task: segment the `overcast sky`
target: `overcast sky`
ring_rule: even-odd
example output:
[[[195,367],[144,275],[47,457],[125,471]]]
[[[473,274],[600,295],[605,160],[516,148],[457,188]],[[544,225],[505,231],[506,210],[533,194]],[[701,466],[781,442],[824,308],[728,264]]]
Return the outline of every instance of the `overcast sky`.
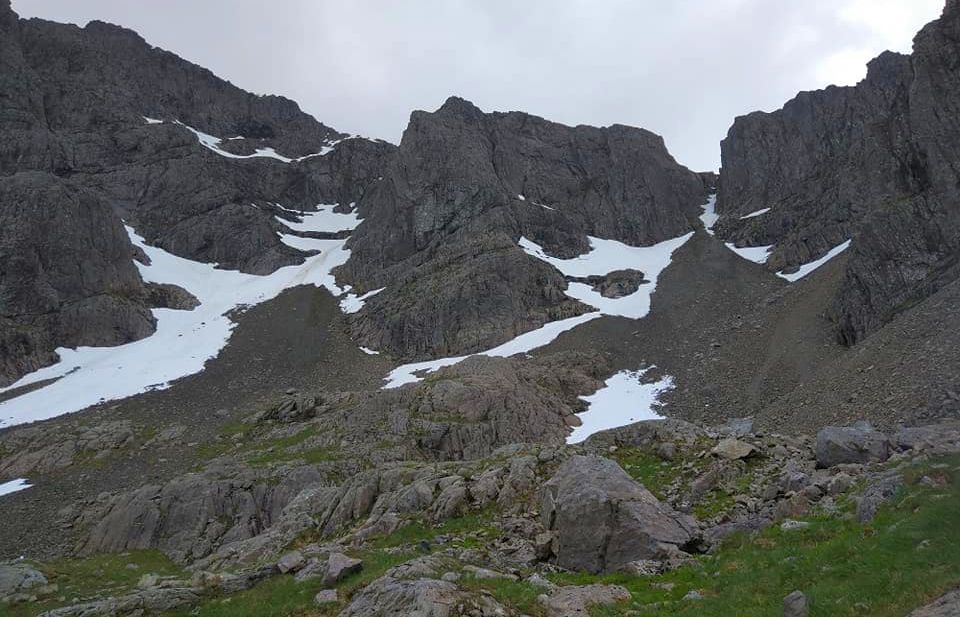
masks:
[[[677,160],[699,171],[719,167],[719,145],[734,117],[757,109],[774,110],[801,90],[856,83],[865,73],[865,62],[883,50],[909,51],[914,32],[940,14],[944,0],[441,0],[24,0],[13,0],[14,9],[24,17],[38,17],[81,24],[95,18],[133,28],[153,44],[206,67],[246,90],[290,96],[306,111],[337,130],[398,142],[412,109],[436,109],[451,93],[467,98],[486,111],[522,110],[568,124],[631,124],[660,133]]]

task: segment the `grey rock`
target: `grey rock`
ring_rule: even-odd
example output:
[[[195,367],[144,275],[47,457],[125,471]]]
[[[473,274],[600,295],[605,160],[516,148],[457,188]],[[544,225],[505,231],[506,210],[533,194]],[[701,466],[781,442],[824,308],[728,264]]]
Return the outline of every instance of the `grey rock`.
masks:
[[[729,460],[735,460],[744,459],[754,455],[758,452],[757,448],[751,444],[734,438],[727,438],[722,440],[710,451],[715,455],[721,458]]]
[[[793,591],[784,598],[783,607],[783,617],[808,617],[809,613],[809,605],[806,595],[800,591]]]
[[[319,606],[331,603],[334,603],[338,601],[338,592],[334,589],[326,589],[318,592],[314,598],[314,603]]]
[[[927,605],[917,609],[910,613],[907,617],[957,617],[960,613],[960,590],[954,590],[949,592]]]
[[[598,457],[574,456],[561,466],[555,475],[542,488],[540,502],[541,517],[544,527],[554,532],[553,552],[557,564],[562,567],[595,573],[614,571],[629,562],[644,559],[653,559],[662,554],[665,546],[686,546],[694,540],[697,528],[693,520],[660,502],[648,491],[632,479],[613,461]],[[590,526],[584,526],[583,521],[590,521]]]
[[[858,500],[856,514],[859,522],[864,523],[872,521],[880,507],[889,502],[895,497],[903,486],[903,478],[897,473],[893,473],[876,477],[869,480],[863,493]]]
[[[891,444],[888,437],[876,430],[853,427],[825,427],[818,432],[816,439],[816,454],[818,467],[827,468],[842,464],[857,463],[861,464],[885,461],[891,455]]]
[[[0,603],[9,601],[16,597],[48,584],[46,577],[39,571],[25,563],[12,563],[10,564],[0,564]]]
[[[596,584],[581,586],[562,586],[549,595],[540,596],[539,601],[545,608],[549,617],[589,617],[591,606],[600,605],[608,605],[629,600],[632,596],[626,589],[618,585],[607,585]]]
[[[285,573],[297,572],[304,568],[306,560],[303,554],[299,551],[293,551],[282,556],[278,561],[276,565],[278,570],[282,573],[287,574]]]
[[[325,574],[323,578],[323,583],[326,587],[335,585],[350,575],[360,571],[363,566],[363,561],[359,559],[353,558],[337,552],[334,552],[329,555]]]

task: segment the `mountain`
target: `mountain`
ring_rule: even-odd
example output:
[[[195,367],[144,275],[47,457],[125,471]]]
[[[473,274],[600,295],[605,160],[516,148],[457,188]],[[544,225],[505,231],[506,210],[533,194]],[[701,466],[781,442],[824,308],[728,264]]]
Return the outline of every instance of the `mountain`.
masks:
[[[921,617],[956,609],[960,567],[955,514],[960,505],[960,282],[957,275],[960,148],[960,4],[954,1],[917,35],[912,55],[883,53],[857,86],[802,93],[778,111],[739,117],[723,142],[720,174],[690,171],[672,157],[660,137],[642,128],[567,126],[521,112],[487,112],[454,95],[433,112],[414,110],[399,145],[338,133],[281,97],[253,95],[117,26],[93,21],[84,28],[16,16],[7,0],[0,0],[0,518],[0,611],[19,616],[170,615],[512,616],[748,614],[806,615],[807,609]]]
[[[960,211],[957,207],[960,183],[960,126],[957,122],[960,88],[956,60],[960,52],[960,4],[948,2],[942,17],[917,33],[912,55],[886,52],[869,63],[867,77],[855,86],[802,93],[773,114],[758,112],[736,119],[721,147],[722,165],[717,211],[725,215],[717,229],[718,236],[742,246],[773,245],[767,267],[790,272],[850,240],[849,256],[842,285],[829,310],[837,325],[837,338],[847,344],[856,343],[950,282],[958,279],[957,258],[960,247]],[[760,210],[768,210],[761,215],[743,218]]]

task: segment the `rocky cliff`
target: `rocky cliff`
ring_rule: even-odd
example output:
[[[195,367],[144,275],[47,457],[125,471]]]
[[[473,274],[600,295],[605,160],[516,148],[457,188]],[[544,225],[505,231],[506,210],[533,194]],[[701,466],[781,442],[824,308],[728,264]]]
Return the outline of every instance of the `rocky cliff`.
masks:
[[[516,244],[522,235],[534,240],[556,255],[570,258],[589,250],[588,235],[614,239],[633,245],[649,245],[688,232],[708,191],[702,178],[675,162],[660,137],[645,130],[617,125],[606,128],[565,126],[523,113],[485,113],[463,99],[452,97],[435,113],[414,112],[395,157],[390,161],[382,181],[375,183],[360,204],[367,217],[350,240],[351,259],[339,273],[350,281],[362,281],[366,289],[389,288],[373,298],[355,320],[355,333],[365,344],[404,357],[452,355],[483,350],[550,321],[584,312],[585,307],[563,295],[567,282],[552,268],[523,254]]]
[[[948,2],[941,18],[925,27],[915,38],[912,56],[886,52],[870,62],[867,77],[854,87],[834,87],[801,94],[774,113],[757,112],[737,119],[722,144],[718,235],[741,246],[775,246],[767,263],[770,269],[788,271],[819,258],[847,240],[852,240],[845,281],[831,308],[839,339],[851,345],[960,274],[956,266],[960,242],[960,51],[960,3]]]

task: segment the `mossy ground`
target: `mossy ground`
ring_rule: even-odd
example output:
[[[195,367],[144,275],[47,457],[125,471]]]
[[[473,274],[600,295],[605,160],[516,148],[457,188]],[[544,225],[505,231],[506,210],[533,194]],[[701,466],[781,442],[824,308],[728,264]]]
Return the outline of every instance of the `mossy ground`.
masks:
[[[87,558],[64,560],[34,565],[47,577],[49,583],[57,585],[57,591],[50,596],[37,602],[19,604],[11,606],[0,606],[0,615],[12,617],[31,617],[56,607],[102,597],[121,595],[134,589],[142,576],[149,573],[161,576],[184,576],[184,571],[158,551],[151,550],[116,554],[95,555]]]

